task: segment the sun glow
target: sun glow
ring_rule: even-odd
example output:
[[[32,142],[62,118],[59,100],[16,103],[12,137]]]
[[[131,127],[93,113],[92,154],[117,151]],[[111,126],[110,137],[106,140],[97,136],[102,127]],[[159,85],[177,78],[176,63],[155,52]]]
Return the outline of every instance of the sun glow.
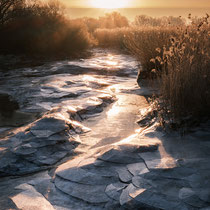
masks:
[[[90,0],[90,3],[93,7],[98,8],[104,8],[109,9],[122,8],[127,7],[129,4],[129,0]]]

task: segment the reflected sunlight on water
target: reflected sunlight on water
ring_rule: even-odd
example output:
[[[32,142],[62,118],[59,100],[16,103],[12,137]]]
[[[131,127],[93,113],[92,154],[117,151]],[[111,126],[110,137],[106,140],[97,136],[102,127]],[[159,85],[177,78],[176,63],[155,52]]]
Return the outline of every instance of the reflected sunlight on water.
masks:
[[[100,79],[100,78],[88,75],[84,75],[82,78],[86,85],[91,86],[93,85],[101,87],[108,86],[109,86],[109,83],[103,79]]]
[[[95,49],[94,51],[93,49],[94,56],[90,58],[86,59],[82,59],[79,61],[69,61],[68,64],[71,65],[77,65],[81,67],[89,68],[102,69],[112,70],[127,69],[137,69],[138,64],[136,60],[132,57],[128,55],[122,54],[117,53],[113,51],[113,52],[108,51],[103,49]]]
[[[130,143],[134,138],[138,136],[138,134],[133,134],[129,136],[130,137],[125,138],[120,141],[116,143],[115,144],[115,145],[122,144]]]
[[[115,103],[112,107],[112,108],[108,110],[107,115],[109,117],[117,116],[120,112],[121,114],[121,110],[117,103]]]
[[[109,54],[107,55],[103,55],[100,57],[94,58],[89,60],[89,64],[92,68],[93,67],[101,69],[103,68],[104,69],[118,69],[123,68],[123,61],[119,63],[119,61],[122,61],[120,60],[119,60],[118,56],[113,54]]]
[[[96,81],[96,78],[92,76],[88,75],[84,75],[83,77],[83,81],[91,81],[89,82],[93,81]]]
[[[108,54],[107,59],[105,62],[106,62],[107,66],[107,68],[114,68],[119,67],[118,62],[116,61],[114,61],[114,56],[110,54]]]

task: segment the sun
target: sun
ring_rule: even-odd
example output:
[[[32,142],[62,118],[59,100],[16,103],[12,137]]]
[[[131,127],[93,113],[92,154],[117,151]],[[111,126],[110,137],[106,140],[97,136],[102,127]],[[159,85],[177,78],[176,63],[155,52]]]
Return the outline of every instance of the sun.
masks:
[[[90,3],[92,7],[99,8],[113,9],[118,8],[124,8],[128,6],[129,2],[129,0],[90,0]]]

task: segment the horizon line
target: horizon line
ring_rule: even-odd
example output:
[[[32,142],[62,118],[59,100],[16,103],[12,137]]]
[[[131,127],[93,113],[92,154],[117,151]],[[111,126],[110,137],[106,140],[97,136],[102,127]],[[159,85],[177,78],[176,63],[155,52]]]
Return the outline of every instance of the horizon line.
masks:
[[[210,9],[210,7],[129,7],[113,8],[108,8],[92,7],[68,7],[66,8],[75,9],[98,9],[107,10],[122,9]]]

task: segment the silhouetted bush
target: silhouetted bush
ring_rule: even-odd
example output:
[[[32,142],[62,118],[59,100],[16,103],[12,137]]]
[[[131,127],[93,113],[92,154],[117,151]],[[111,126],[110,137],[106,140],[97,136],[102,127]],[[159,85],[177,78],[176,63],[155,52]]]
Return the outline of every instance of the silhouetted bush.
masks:
[[[100,28],[113,29],[117,28],[128,27],[129,25],[129,23],[126,17],[121,15],[121,14],[117,12],[112,12],[114,13],[108,13],[103,17],[99,17],[100,27]]]
[[[0,26],[1,26],[5,24],[9,21],[14,17],[14,15],[18,13],[19,9],[21,9],[25,7],[25,0],[1,0],[0,3]]]
[[[117,12],[112,12],[114,13],[108,13],[104,16],[97,18],[88,18],[88,17],[76,19],[75,21],[76,21],[83,24],[87,27],[88,32],[92,34],[95,39],[96,43],[97,41],[97,46],[101,47],[118,48],[123,49],[125,48],[124,43],[124,39],[129,30],[130,32],[129,23],[126,17]]]
[[[129,23],[128,19],[124,16],[117,12],[111,12],[113,13],[108,13],[103,16],[102,16],[98,18],[94,18],[86,17],[74,19],[78,22],[85,24],[88,29],[89,32],[93,33],[95,30],[100,29],[117,29],[122,28],[129,27]]]
[[[66,54],[68,55],[78,53],[88,48],[93,43],[91,36],[86,27],[83,23],[78,23],[77,21],[69,20],[64,16],[61,5],[56,1],[51,1],[47,3],[39,3],[35,1],[32,5],[24,4],[15,11],[11,16],[5,23],[1,25],[0,32],[0,38],[1,52],[8,53],[42,54],[45,55],[57,55]]]

